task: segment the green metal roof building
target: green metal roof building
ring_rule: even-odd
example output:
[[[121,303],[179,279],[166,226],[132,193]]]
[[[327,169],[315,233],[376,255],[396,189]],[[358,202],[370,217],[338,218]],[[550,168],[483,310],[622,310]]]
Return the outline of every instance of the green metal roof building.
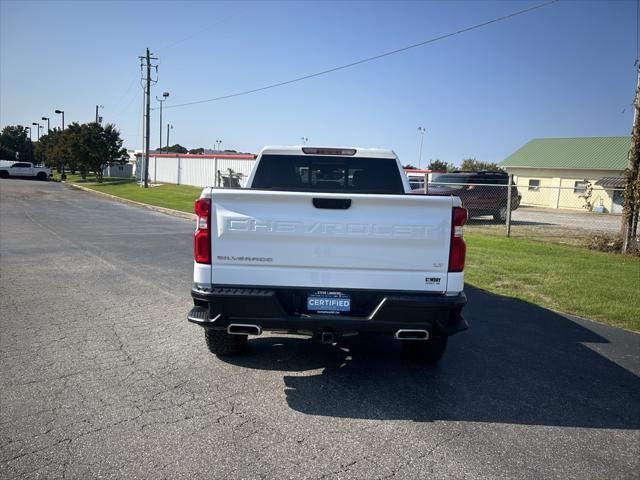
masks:
[[[514,167],[593,170],[607,170],[622,171],[627,167],[628,154],[630,146],[630,137],[589,137],[567,138],[549,138],[533,139],[501,162],[502,167]]]
[[[610,137],[542,138],[532,140],[510,155],[500,163],[503,168],[514,175],[519,190],[522,195],[522,204],[526,205],[550,208],[580,209],[584,211],[585,201],[580,196],[590,184],[593,188],[592,203],[610,213],[620,213],[622,202],[621,189],[624,185],[623,172],[627,165],[631,138],[627,136]]]

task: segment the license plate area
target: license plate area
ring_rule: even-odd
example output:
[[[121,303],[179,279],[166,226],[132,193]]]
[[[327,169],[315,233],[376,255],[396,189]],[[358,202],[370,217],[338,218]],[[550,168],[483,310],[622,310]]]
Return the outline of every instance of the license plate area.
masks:
[[[307,311],[312,313],[327,314],[337,314],[335,315],[350,313],[351,311],[351,296],[341,292],[331,291],[317,291],[307,294]]]

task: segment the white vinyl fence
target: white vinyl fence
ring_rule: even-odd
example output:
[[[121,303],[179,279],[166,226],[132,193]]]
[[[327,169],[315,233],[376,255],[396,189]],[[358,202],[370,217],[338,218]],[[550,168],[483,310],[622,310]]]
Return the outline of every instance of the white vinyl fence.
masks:
[[[233,186],[234,180],[243,187],[253,167],[255,161],[252,155],[242,156],[238,155],[202,156],[171,156],[166,155],[151,155],[149,159],[149,181],[156,183],[166,183],[190,185],[202,187],[209,186]],[[143,175],[144,164],[142,156],[138,156],[136,162],[136,176],[139,180]]]

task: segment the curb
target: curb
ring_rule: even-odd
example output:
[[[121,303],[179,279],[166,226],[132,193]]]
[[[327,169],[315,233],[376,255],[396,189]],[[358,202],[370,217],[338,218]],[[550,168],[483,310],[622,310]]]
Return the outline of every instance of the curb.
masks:
[[[122,203],[141,207],[161,213],[185,219],[194,220],[197,218],[195,214],[188,213],[168,208],[156,206],[120,197],[102,192],[73,183],[61,182],[69,187],[88,192],[114,200]]]

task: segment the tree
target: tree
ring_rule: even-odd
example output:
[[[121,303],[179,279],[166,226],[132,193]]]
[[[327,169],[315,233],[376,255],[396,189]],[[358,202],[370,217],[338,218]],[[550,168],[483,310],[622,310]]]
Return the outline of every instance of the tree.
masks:
[[[630,163],[625,172],[625,184],[623,214],[623,253],[637,252],[640,247],[638,240],[638,235],[640,212],[640,139],[636,132],[632,140],[632,145],[630,153]],[[638,130],[637,126],[634,130]]]
[[[625,181],[622,229],[623,242],[622,247],[622,253],[626,253],[637,252],[640,247],[638,240],[638,233],[640,217],[640,65],[637,65],[637,71],[638,79],[634,104],[634,117],[630,148],[628,154],[628,163],[624,173]]]
[[[408,164],[403,166],[403,169],[407,169],[414,170],[417,168],[415,166],[411,164]]]
[[[62,130],[58,128],[55,128],[47,134],[40,137],[40,141],[36,143],[35,152],[35,157],[42,160],[47,167],[54,167],[59,171],[61,171],[62,162],[64,159],[67,152],[64,142],[64,136]]]
[[[104,166],[128,162],[128,155],[126,149],[122,148],[123,142],[118,131],[113,124],[102,125],[98,123],[80,124],[74,122],[65,129],[61,140],[61,150],[64,151],[65,163],[71,171],[78,169],[84,179],[89,172],[94,172],[98,182],[102,182]]]
[[[168,147],[163,150],[167,152],[186,154],[189,151],[184,147],[179,144],[175,144],[172,146]]]
[[[585,203],[584,203],[583,207],[588,211],[593,211],[593,204],[591,200],[593,193],[593,186],[591,182],[587,181],[585,185],[584,191],[577,197],[583,199]]]
[[[101,183],[103,178],[103,170],[106,166],[110,165],[126,163],[128,156],[126,149],[122,147],[123,141],[120,137],[120,134],[113,124],[102,125],[94,122],[95,123],[84,124],[80,126],[80,142],[76,145],[77,149],[80,154],[78,161],[81,172],[94,172],[99,183]]]
[[[438,172],[450,172],[456,169],[455,168],[454,165],[440,160],[436,159],[434,160],[430,160],[429,165],[428,163],[427,169]]]
[[[204,154],[204,150],[206,150],[202,147],[198,148],[192,149],[187,152],[190,154]]]
[[[4,160],[15,161],[16,157],[15,156],[15,152],[9,148],[4,145],[0,145],[0,160]]]
[[[0,145],[3,157],[10,156],[5,160],[18,160],[28,162],[34,162],[34,146],[32,142],[28,137],[25,127],[19,125],[14,126],[6,126],[0,134]]]
[[[466,171],[504,171],[501,167],[495,163],[485,162],[479,161],[474,158],[468,158],[463,160],[461,167],[461,170]]]
[[[79,170],[84,179],[86,176],[86,169],[80,168],[83,161],[82,141],[82,126],[77,122],[73,122],[67,126],[63,133],[61,140],[60,147],[64,161],[65,168],[69,170],[73,175],[78,170]]]

